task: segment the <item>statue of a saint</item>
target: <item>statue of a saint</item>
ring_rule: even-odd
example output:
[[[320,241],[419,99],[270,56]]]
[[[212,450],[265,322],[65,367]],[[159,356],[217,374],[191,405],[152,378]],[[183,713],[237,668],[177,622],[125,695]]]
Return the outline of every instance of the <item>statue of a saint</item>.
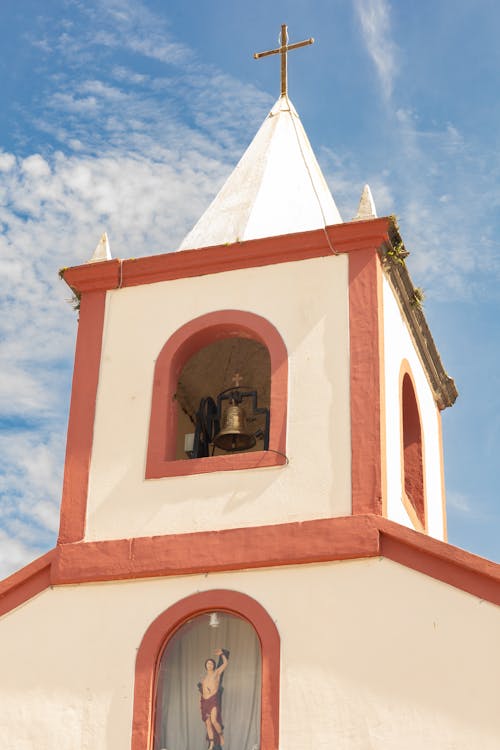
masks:
[[[215,750],[224,746],[221,698],[222,700],[222,675],[228,664],[229,651],[225,649],[217,649],[214,654],[219,657],[217,664],[215,660],[211,658],[207,659],[205,663],[205,675],[200,683],[198,683],[198,688],[200,692],[200,701],[201,717],[206,727],[208,743],[208,750]]]

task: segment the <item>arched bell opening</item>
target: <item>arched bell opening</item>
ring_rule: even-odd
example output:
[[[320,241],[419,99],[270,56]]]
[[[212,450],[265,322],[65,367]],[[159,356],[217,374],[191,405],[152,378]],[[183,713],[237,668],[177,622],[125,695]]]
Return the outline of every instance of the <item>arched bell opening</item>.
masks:
[[[231,336],[214,341],[195,352],[184,365],[178,378],[175,395],[177,415],[176,459],[191,459],[231,453],[267,450],[269,446],[271,372],[270,352],[261,342],[247,337]]]
[[[210,472],[214,470],[230,470],[283,465],[286,461],[286,429],[288,366],[288,355],[284,341],[272,323],[264,318],[248,311],[221,310],[208,313],[192,320],[179,328],[168,338],[157,357],[152,378],[152,396],[145,473],[146,479]],[[245,385],[244,394],[233,399],[244,401],[246,428],[239,431],[246,435],[248,431],[255,436],[255,446],[233,446],[239,450],[229,451],[211,445],[209,453],[198,457],[189,445],[194,439],[197,418],[202,400],[210,398],[217,406],[219,394],[227,396],[234,390],[242,390]],[[264,429],[259,426],[259,420],[266,421],[264,413],[253,414],[255,406],[268,411],[269,434],[267,443]],[[230,398],[221,401],[220,429],[213,437],[221,433]],[[207,361],[201,365],[189,364],[196,355],[203,358],[203,348],[208,348]],[[232,359],[224,347],[235,348]],[[213,452],[214,460],[203,460]],[[214,383],[213,369],[219,372]],[[214,410],[211,403],[211,417]]]
[[[160,660],[157,675],[155,718],[154,749],[175,748],[179,750],[194,748],[217,750],[225,745],[242,750],[254,750],[260,747],[261,713],[261,649],[259,639],[252,625],[245,619],[227,612],[214,610],[196,616],[184,622],[167,643]]]
[[[404,492],[413,509],[420,524],[425,528],[425,505],[422,432],[420,416],[414,388],[410,375],[406,373],[403,378],[402,385],[402,454],[404,485]]]

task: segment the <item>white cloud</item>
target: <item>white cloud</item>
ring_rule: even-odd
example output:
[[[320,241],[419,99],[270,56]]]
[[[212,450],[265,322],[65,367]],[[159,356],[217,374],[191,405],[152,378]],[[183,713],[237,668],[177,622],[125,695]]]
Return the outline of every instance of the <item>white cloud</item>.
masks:
[[[395,77],[397,73],[396,61],[397,57],[397,47],[391,37],[390,6],[387,0],[355,0],[355,8],[360,22],[364,40],[367,50],[375,65],[385,99],[391,99]]]
[[[43,157],[39,154],[34,154],[22,160],[21,169],[28,177],[35,179],[50,176],[50,167]]]
[[[97,98],[94,96],[88,96],[76,98],[73,94],[69,93],[57,92],[52,96],[52,105],[56,108],[65,110],[68,112],[94,114],[98,108]]]
[[[9,533],[0,528],[0,578],[4,578],[33,560],[37,553],[36,548],[30,543],[26,544],[22,542],[20,538]]]
[[[128,0],[96,0],[78,6],[81,16],[77,35],[72,26],[66,25],[55,41],[45,39],[44,43],[73,62],[79,60],[85,62],[94,58],[97,54],[96,50],[128,50],[170,65],[186,64],[193,61],[195,56],[190,48],[174,39],[166,22],[147,8],[144,3]],[[87,20],[87,27],[84,31],[83,19]]]
[[[20,431],[6,432],[0,436],[0,492],[2,499],[0,510],[0,575],[6,575],[46,551],[54,542],[58,521],[64,438],[61,430],[57,429],[43,435],[33,427]]]
[[[454,491],[448,490],[447,495],[447,503],[448,507],[462,514],[467,515],[472,514],[473,510],[469,497],[462,493]]]
[[[0,152],[0,172],[7,172],[11,170],[14,166],[16,162],[15,155],[3,152]]]
[[[490,203],[486,200],[485,173],[479,148],[469,143],[453,123],[422,127],[419,114],[410,104],[395,106],[393,92],[397,76],[398,49],[392,38],[390,13],[391,9],[387,0],[355,0],[355,6],[361,25],[365,45],[375,65],[386,102],[386,112],[389,116],[388,134],[391,139],[391,159],[387,174],[370,179],[369,175],[360,176],[360,183],[369,181],[379,213],[397,213],[407,246],[412,251],[408,264],[415,277],[435,294],[465,297],[475,294],[484,281],[481,277],[487,267],[492,274],[500,273],[500,265],[493,248],[485,241],[480,254],[471,252],[476,240],[474,233],[479,222],[489,232],[495,221],[487,214]]]

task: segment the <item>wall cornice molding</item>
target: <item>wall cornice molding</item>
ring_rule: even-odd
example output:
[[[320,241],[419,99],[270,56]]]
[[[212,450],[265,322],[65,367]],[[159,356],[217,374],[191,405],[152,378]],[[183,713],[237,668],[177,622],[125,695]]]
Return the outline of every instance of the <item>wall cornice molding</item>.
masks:
[[[0,615],[15,608],[50,586],[185,575],[191,574],[304,564],[313,564],[378,557],[386,558],[500,606],[500,565],[376,515],[360,515],[267,526],[140,538],[61,544],[0,583]]]

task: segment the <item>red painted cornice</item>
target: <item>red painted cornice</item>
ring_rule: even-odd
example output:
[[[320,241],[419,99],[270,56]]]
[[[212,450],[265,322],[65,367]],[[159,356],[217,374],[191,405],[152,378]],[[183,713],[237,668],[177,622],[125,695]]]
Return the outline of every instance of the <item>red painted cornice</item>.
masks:
[[[90,582],[170,576],[302,564],[308,564],[373,557],[384,557],[500,606],[500,565],[375,515],[363,515],[259,527],[129,539],[62,544],[0,583],[0,615],[14,608],[50,586]]]
[[[175,535],[62,545],[52,573],[54,583],[70,583],[99,580],[192,574],[202,571],[209,572],[327,561],[378,555],[377,529],[369,517],[359,516],[286,524]]]
[[[205,248],[162,254],[124,260],[117,259],[71,267],[62,271],[62,276],[71,288],[79,293],[88,291],[105,290],[210,274],[252,267],[256,267],[325,256],[335,253],[349,253],[354,251],[377,248],[388,239],[390,221],[387,217],[366,221],[346,223],[329,226],[322,230],[316,230]]]
[[[60,273],[68,285],[75,291],[79,293],[93,291],[104,291],[109,289],[113,289],[119,286],[120,270],[123,261],[117,259],[86,264],[65,269],[61,269]]]

